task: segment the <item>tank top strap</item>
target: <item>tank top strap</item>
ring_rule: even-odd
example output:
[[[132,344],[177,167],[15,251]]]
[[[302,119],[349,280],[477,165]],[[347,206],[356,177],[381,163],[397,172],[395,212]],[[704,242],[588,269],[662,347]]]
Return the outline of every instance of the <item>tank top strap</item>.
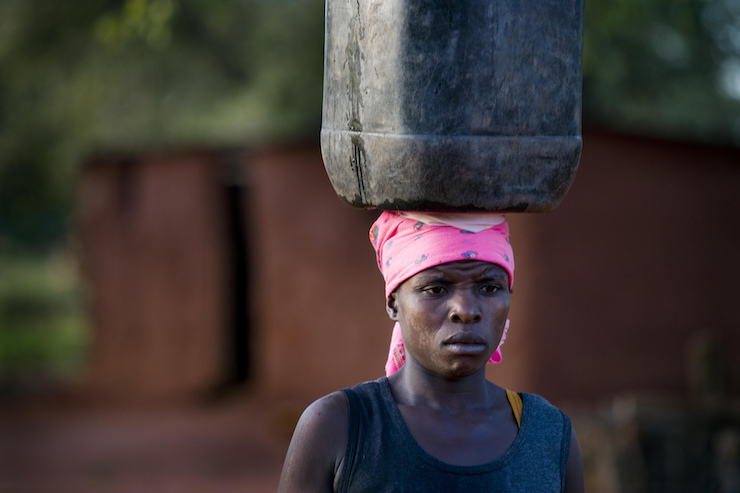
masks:
[[[521,397],[518,393],[506,389],[507,398],[511,407],[516,421],[519,429],[521,427],[521,421],[523,409],[523,403]]]

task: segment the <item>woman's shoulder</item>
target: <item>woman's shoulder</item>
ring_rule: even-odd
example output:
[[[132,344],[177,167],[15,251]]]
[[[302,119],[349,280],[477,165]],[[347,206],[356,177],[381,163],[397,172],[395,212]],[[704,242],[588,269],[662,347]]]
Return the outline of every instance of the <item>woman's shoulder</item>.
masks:
[[[298,421],[288,450],[280,482],[279,491],[331,491],[335,474],[341,463],[347,438],[347,424],[348,412],[347,401],[342,391],[337,391],[320,398],[307,407]]]
[[[357,394],[377,393],[382,392],[384,378],[378,380],[365,382],[333,392],[318,399],[308,406],[303,413],[296,427],[296,433],[306,428],[310,430],[315,429],[322,433],[328,429],[332,431],[331,435],[337,435],[341,442],[346,441],[349,412],[349,403],[350,395]]]
[[[303,413],[296,427],[296,432],[302,427],[318,428],[322,430],[327,427],[334,429],[338,428],[338,423],[346,423],[348,415],[348,410],[347,401],[343,390],[333,392],[318,399],[308,406]]]
[[[338,392],[348,395],[369,394],[379,394],[383,393],[385,388],[389,388],[389,381],[388,377],[381,377],[376,380],[372,380],[359,383],[353,386],[342,389]]]
[[[554,405],[541,395],[523,392],[519,392],[523,403],[523,414],[525,420],[535,420],[543,423],[550,422],[555,425],[569,429],[571,425],[570,420],[566,413]]]
[[[523,403],[539,408],[551,410],[560,410],[543,396],[536,394],[524,392],[518,392],[522,399]]]
[[[527,400],[533,403],[536,403],[542,405],[547,405],[552,406],[552,404],[544,397],[538,394],[531,393],[525,392],[516,392],[521,396],[523,400]]]

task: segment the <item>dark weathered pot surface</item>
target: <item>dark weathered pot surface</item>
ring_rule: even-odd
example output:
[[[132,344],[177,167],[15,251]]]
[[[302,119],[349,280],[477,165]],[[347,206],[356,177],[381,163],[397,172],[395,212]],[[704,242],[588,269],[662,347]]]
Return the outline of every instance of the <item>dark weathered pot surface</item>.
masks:
[[[561,201],[575,177],[581,150],[581,80],[583,0],[524,0],[503,2],[488,0],[327,0],[324,93],[321,147],[327,172],[339,197],[352,206],[410,210],[482,210],[539,212],[551,210]]]

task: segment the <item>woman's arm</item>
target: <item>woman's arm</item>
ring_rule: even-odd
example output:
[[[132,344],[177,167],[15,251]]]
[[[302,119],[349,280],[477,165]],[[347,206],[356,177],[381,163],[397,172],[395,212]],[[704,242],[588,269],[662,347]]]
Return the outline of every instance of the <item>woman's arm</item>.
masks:
[[[571,428],[571,437],[570,450],[568,460],[566,467],[566,475],[564,491],[566,493],[584,493],[584,478],[582,462],[579,445],[576,435],[575,430]]]
[[[346,445],[348,429],[348,414],[346,398],[342,392],[335,392],[316,401],[305,410],[296,427],[287,453],[280,480],[278,493],[332,493],[335,488],[335,479],[343,458]]]

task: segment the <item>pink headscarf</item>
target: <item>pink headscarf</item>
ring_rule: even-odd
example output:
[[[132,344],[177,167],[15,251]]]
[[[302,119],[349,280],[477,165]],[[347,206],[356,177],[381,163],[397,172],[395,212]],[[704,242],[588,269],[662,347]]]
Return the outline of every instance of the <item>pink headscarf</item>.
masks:
[[[496,264],[505,269],[509,277],[509,287],[513,285],[514,264],[513,251],[509,241],[508,225],[501,216],[483,217],[480,225],[469,219],[447,221],[445,217],[428,214],[396,213],[387,211],[382,213],[370,229],[369,237],[376,252],[377,263],[386,283],[385,293],[387,298],[403,282],[417,273],[434,266],[455,261],[475,259]],[[405,351],[400,326],[397,321],[394,325],[386,368],[387,377],[396,372],[405,362]],[[489,361],[496,364],[502,362],[501,346],[504,342],[510,324],[507,319],[501,342]],[[478,217],[487,215],[474,215]]]

